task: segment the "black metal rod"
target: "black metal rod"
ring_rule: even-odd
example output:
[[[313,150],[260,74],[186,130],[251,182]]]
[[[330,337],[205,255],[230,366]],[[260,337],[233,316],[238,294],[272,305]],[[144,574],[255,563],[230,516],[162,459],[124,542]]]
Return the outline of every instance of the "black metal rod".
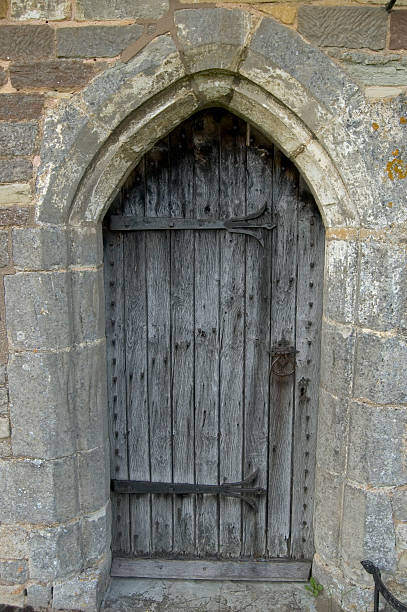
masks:
[[[366,572],[372,575],[375,583],[374,600],[374,612],[379,612],[379,594],[381,594],[386,601],[398,612],[407,612],[407,606],[405,605],[396,598],[383,583],[381,577],[381,573],[378,567],[375,566],[371,560],[363,560],[361,563]]]
[[[385,6],[385,8],[387,12],[391,12],[391,11],[397,0],[389,0],[389,1]]]

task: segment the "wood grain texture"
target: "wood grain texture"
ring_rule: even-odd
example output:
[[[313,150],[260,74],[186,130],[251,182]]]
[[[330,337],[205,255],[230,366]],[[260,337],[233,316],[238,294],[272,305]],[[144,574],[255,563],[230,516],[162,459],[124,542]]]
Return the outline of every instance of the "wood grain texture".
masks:
[[[263,582],[286,581],[304,582],[308,580],[311,567],[311,562],[291,562],[275,560],[266,562],[244,561],[233,561],[167,560],[115,558],[113,562],[111,575],[115,577],[127,577],[169,579],[190,579],[243,581],[259,581]]]

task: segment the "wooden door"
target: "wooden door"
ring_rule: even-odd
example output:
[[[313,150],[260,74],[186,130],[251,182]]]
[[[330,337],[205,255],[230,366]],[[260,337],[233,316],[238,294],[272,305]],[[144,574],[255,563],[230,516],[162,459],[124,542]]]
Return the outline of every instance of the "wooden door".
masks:
[[[113,520],[113,550],[116,555],[186,559],[312,559],[313,550],[312,528],[324,237],[322,222],[313,199],[290,160],[242,120],[221,109],[209,109],[195,115],[154,146],[133,171],[105,218],[106,323],[112,479],[213,485],[240,480],[258,469],[257,485],[267,491],[259,497],[257,511],[237,498],[206,494],[112,494]],[[113,217],[132,216],[139,221],[161,218],[219,221],[250,215],[266,208],[256,221],[276,227],[255,229],[256,237],[223,229],[162,229],[127,231],[109,229]]]

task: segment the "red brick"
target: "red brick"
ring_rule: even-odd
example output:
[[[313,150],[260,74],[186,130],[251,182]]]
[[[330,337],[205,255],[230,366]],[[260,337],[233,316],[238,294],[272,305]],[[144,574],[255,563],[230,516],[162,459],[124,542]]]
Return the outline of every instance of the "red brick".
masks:
[[[390,49],[407,49],[407,10],[396,10],[391,13],[390,30]]]
[[[0,120],[14,120],[35,119],[40,116],[43,108],[44,100],[43,96],[34,94],[29,95],[17,94],[0,94]]]
[[[44,59],[55,55],[55,49],[54,32],[52,28],[47,25],[5,25],[0,27],[0,58],[5,59],[12,59],[27,60]]]
[[[88,83],[97,71],[92,64],[82,62],[78,60],[55,60],[53,61],[44,61],[32,63],[20,63],[11,64],[10,69],[11,83],[16,89],[33,88],[48,88],[56,90],[70,90],[81,87]]]

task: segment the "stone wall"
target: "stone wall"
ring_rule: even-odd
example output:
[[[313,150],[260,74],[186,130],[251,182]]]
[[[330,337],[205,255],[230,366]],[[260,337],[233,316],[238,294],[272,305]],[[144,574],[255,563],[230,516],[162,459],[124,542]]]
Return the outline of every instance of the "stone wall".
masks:
[[[317,489],[315,574],[345,610],[366,609],[371,597],[371,581],[360,568],[359,560],[369,557],[380,564],[391,587],[407,601],[407,465],[406,314],[407,59],[407,0],[399,0],[389,16],[382,0],[339,3],[303,2],[192,2],[169,0],[0,0],[0,491],[0,602],[96,610],[108,577],[110,523],[106,458],[105,362],[100,218],[126,174],[152,142],[203,105],[222,104],[260,127],[295,161],[313,190],[326,226],[327,243]]]

